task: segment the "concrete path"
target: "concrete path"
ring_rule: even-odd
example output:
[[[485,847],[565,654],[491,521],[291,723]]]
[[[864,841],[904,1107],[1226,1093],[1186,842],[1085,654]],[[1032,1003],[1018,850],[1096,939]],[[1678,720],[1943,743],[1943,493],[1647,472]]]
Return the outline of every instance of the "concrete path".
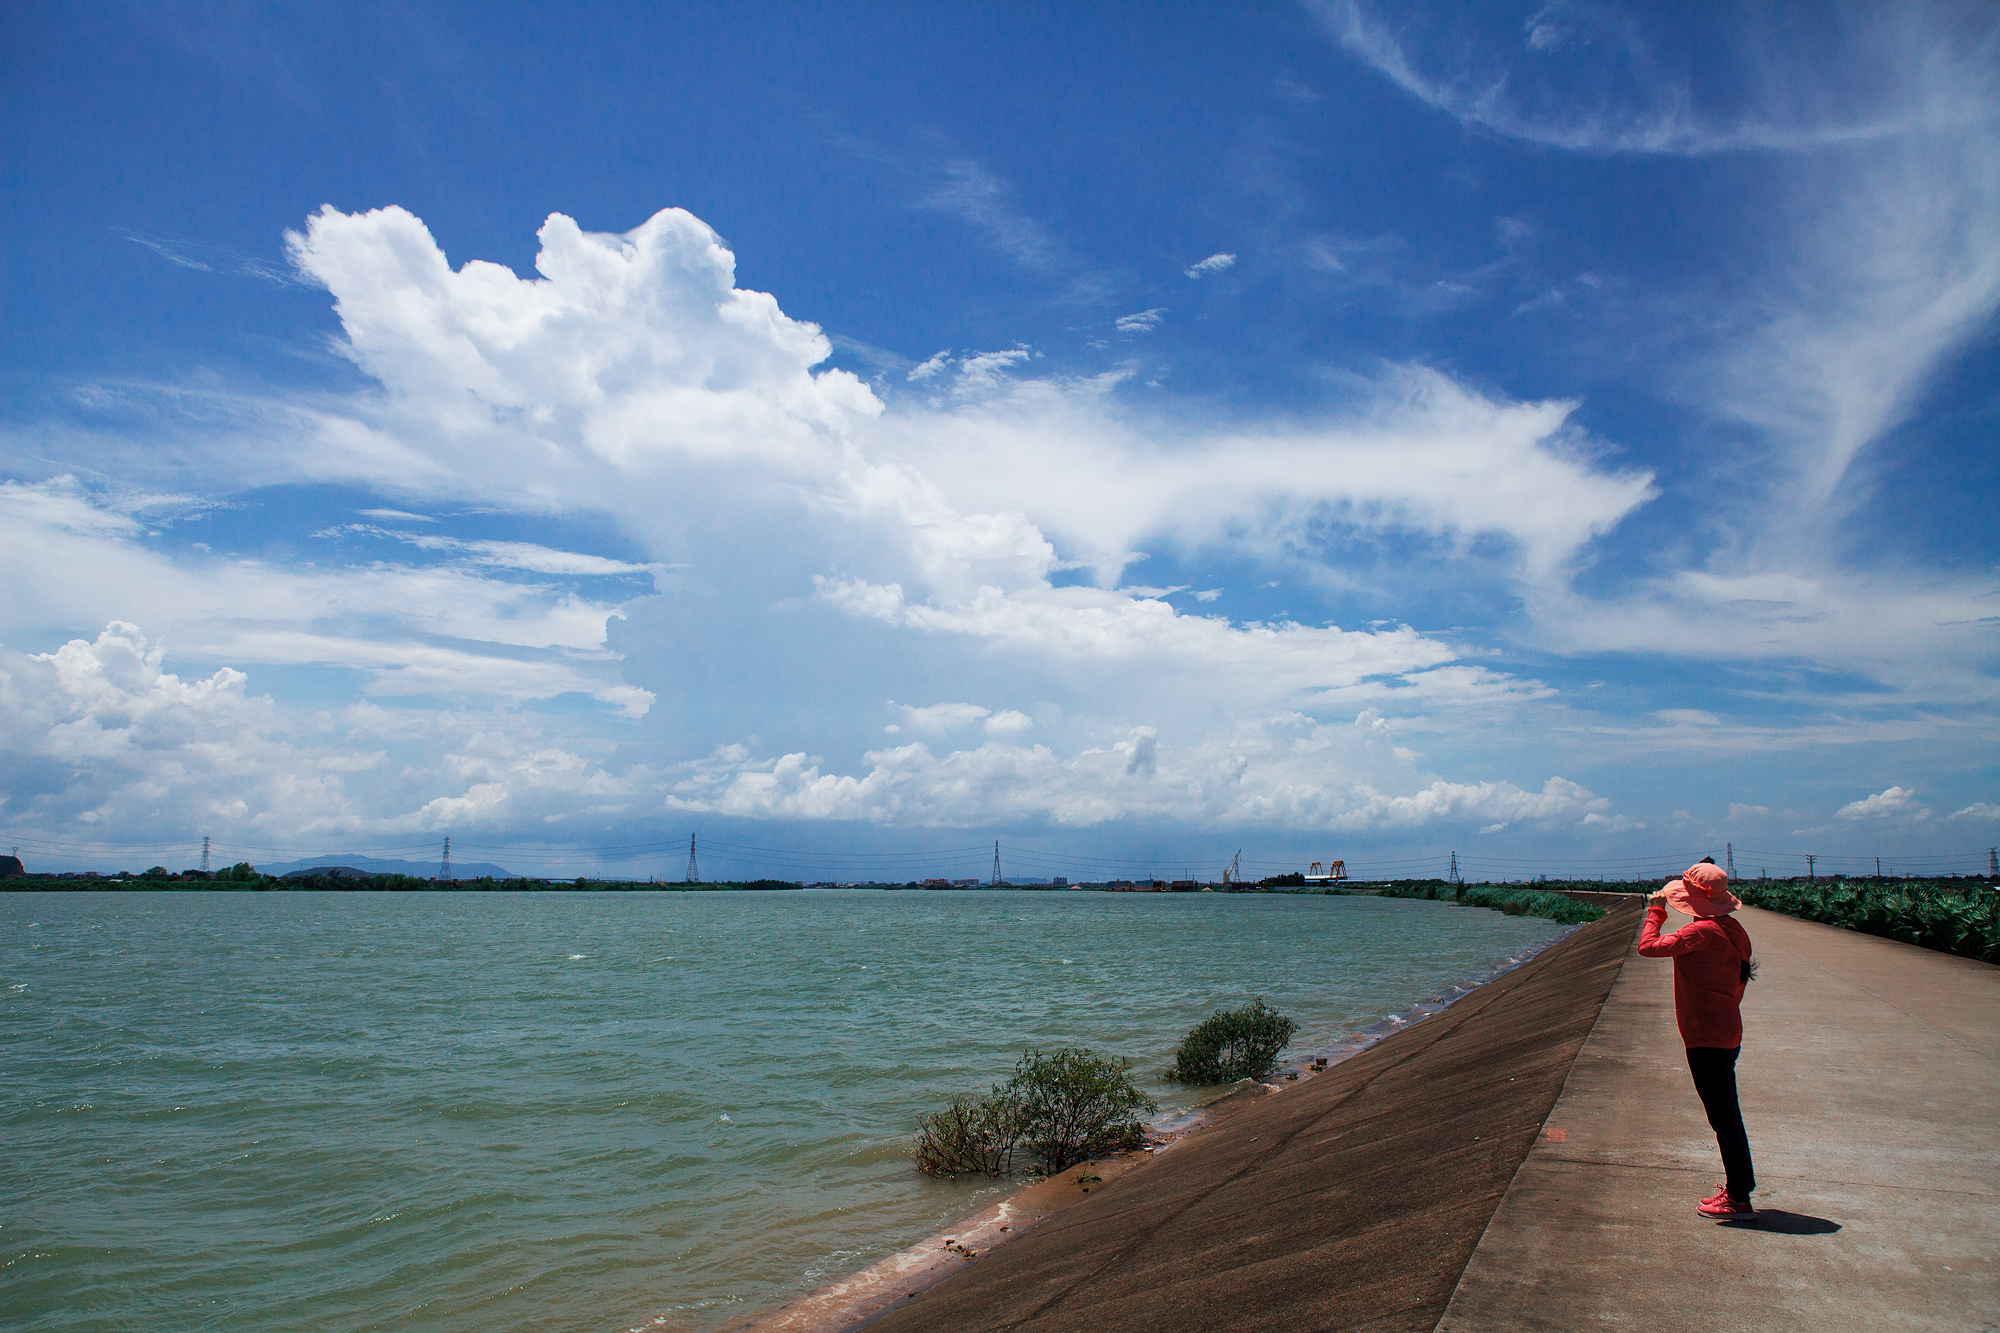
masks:
[[[1516,1175],[1464,1272],[1438,1329],[1452,1333],[1537,1330],[2000,1329],[2000,968],[1749,908],[1742,912],[1762,968],[1747,994],[1739,1086],[1758,1176],[1758,1224],[1721,1226],[1697,1217],[1694,1203],[1715,1190],[1722,1171],[1673,1023],[1670,961],[1629,956],[1539,1140]]]

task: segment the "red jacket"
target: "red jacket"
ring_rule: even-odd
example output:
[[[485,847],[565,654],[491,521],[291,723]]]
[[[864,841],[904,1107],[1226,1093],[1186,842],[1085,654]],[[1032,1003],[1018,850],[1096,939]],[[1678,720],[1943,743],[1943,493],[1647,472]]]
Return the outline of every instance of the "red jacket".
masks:
[[[1740,1004],[1745,988],[1741,966],[1751,958],[1752,944],[1742,925],[1729,916],[1696,920],[1663,939],[1658,932],[1666,918],[1666,909],[1658,903],[1649,904],[1637,951],[1644,957],[1673,957],[1675,1012],[1680,1034],[1686,1047],[1738,1048],[1742,1042]]]

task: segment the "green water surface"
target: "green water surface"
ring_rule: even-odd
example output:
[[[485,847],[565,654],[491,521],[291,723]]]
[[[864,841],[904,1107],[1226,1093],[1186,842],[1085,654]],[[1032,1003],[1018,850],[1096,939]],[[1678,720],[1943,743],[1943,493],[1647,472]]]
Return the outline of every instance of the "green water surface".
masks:
[[[1563,931],[1548,921],[1432,902],[1258,895],[839,891],[794,893],[0,894],[0,1326],[12,1330],[396,1330],[400,1333],[723,1328],[896,1250],[976,1206],[998,1186],[928,1181],[908,1165],[908,1135],[923,1110],[1004,1077],[1025,1045],[1082,1044],[1129,1057],[1167,1110],[1194,1095],[1158,1080],[1182,1031],[1214,1009],[1261,995],[1302,1023],[1294,1053],[1321,1048],[1544,945]]]

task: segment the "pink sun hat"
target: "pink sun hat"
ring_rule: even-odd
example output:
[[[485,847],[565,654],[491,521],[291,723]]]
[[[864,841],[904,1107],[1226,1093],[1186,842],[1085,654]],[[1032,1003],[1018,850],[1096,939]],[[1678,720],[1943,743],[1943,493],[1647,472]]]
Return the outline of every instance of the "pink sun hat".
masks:
[[[1728,878],[1719,867],[1708,861],[1691,866],[1681,878],[1667,883],[1664,888],[1667,904],[1683,914],[1698,918],[1712,918],[1732,913],[1741,906],[1740,900],[1728,890]]]

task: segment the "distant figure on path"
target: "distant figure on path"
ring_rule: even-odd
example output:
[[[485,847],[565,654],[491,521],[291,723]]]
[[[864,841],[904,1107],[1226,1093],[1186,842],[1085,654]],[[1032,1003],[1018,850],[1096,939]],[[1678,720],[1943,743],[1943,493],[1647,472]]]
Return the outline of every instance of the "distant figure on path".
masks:
[[[1706,857],[1651,897],[1637,951],[1644,957],[1674,959],[1675,1015],[1695,1087],[1717,1138],[1726,1176],[1722,1191],[1698,1204],[1699,1214],[1720,1220],[1747,1220],[1757,1216],[1749,1198],[1755,1187],[1751,1153],[1738,1102],[1735,1069],[1742,1042],[1740,1003],[1752,971],[1750,938],[1740,923],[1728,916],[1742,904],[1729,890],[1727,876]],[[1668,905],[1696,919],[1673,935],[1660,936]]]

